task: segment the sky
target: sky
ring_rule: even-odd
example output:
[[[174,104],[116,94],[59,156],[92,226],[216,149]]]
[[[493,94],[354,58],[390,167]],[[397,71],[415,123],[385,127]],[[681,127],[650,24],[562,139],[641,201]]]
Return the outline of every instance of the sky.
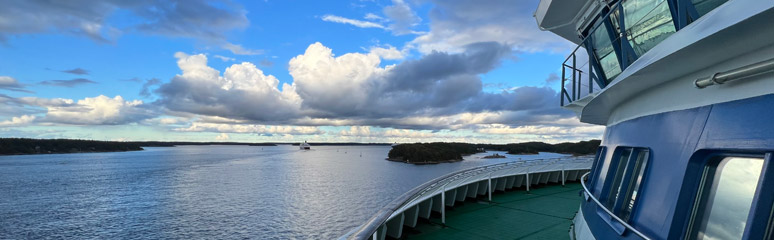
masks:
[[[464,0],[216,1],[198,0],[176,1],[144,0],[71,1],[9,0],[0,9],[0,137],[67,138],[127,141],[343,142],[449,142],[506,143],[532,141],[557,142],[599,139],[605,127],[582,124],[572,112],[560,108],[558,95],[560,64],[575,46],[552,33],[539,30],[533,16],[538,0]]]

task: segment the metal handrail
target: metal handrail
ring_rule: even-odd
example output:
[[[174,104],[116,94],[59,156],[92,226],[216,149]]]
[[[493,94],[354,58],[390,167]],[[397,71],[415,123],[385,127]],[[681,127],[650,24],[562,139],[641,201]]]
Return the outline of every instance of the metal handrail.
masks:
[[[584,174],[581,178],[581,184],[587,197],[592,200],[603,210],[611,217],[626,228],[628,230],[632,232],[642,238],[646,240],[650,240],[651,239],[621,219],[603,205],[590,191],[587,187],[585,183],[586,179],[590,172]]]
[[[367,239],[373,235],[382,225],[389,221],[394,213],[403,207],[421,197],[425,194],[432,191],[445,190],[448,184],[462,178],[471,177],[488,170],[490,172],[505,169],[510,165],[531,166],[535,163],[544,162],[551,160],[557,161],[563,158],[556,158],[556,160],[549,158],[550,159],[521,160],[475,167],[447,174],[420,185],[405,193],[390,203],[378,212],[364,224],[357,229],[347,234],[349,239]],[[581,163],[576,156],[575,158],[564,158],[569,163]]]
[[[766,72],[774,70],[774,58],[768,60],[745,66],[734,69],[724,72],[719,72],[712,75],[713,76],[698,79],[694,82],[695,86],[700,89],[713,85],[718,84],[722,84],[726,82],[744,78]]]

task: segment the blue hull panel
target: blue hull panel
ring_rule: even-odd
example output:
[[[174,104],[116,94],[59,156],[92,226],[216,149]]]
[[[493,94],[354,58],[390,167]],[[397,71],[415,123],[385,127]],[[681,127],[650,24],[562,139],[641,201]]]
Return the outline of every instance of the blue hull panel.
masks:
[[[602,145],[607,147],[605,159],[597,171],[595,185],[590,188],[595,196],[600,196],[604,180],[609,170],[611,159],[617,147],[650,147],[651,158],[629,223],[638,230],[655,239],[679,239],[683,234],[693,197],[696,193],[695,186],[701,176],[706,154],[721,152],[740,153],[760,153],[774,149],[774,94],[696,108],[653,115],[638,118],[607,127]],[[597,239],[640,239],[635,235],[625,232],[621,236],[616,232],[597,205],[590,201],[582,203],[581,209],[588,224]]]

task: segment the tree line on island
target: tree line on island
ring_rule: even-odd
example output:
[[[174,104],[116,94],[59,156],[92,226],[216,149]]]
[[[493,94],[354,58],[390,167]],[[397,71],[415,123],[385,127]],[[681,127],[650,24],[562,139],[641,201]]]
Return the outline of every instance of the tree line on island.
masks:
[[[129,141],[105,141],[91,140],[69,139],[40,139],[18,138],[0,138],[0,155],[40,154],[71,153],[96,152],[107,152],[136,151],[143,150],[143,147],[172,147],[180,145],[236,145],[259,146],[277,146],[273,143],[253,143],[231,142],[184,142],[140,141],[131,142]]]
[[[540,152],[550,152],[577,155],[587,155],[595,153],[601,142],[600,140],[592,140],[588,141],[582,141],[574,143],[570,142],[551,144],[540,142],[533,142],[502,144],[479,144],[457,143],[424,143],[402,144],[394,146],[388,153],[388,160],[419,164],[461,161],[465,155],[469,155],[482,152],[486,150],[501,151],[505,151],[509,154],[537,154]]]
[[[394,146],[388,153],[388,159],[402,162],[421,163],[432,163],[462,160],[462,156],[483,152],[484,150],[505,151],[511,154],[536,154],[540,152],[552,152],[579,155],[593,154],[600,143],[599,139],[574,143],[549,144],[540,142],[533,142],[506,144],[479,144],[457,143],[424,143],[402,144]],[[108,141],[69,139],[41,139],[19,138],[0,138],[0,155],[39,154],[101,152],[138,151],[146,147],[171,147],[183,145],[233,145],[256,146],[275,146],[279,144],[299,144],[297,143],[257,143],[235,142],[175,142],[153,141]],[[390,145],[383,143],[315,143],[311,145],[329,145],[333,146],[342,145]]]

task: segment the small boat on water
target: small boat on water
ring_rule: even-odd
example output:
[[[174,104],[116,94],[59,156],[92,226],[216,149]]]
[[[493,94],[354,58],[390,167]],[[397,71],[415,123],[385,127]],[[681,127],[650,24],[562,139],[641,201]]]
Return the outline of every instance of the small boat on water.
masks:
[[[311,148],[311,146],[305,141],[299,145],[300,150],[310,150]]]

